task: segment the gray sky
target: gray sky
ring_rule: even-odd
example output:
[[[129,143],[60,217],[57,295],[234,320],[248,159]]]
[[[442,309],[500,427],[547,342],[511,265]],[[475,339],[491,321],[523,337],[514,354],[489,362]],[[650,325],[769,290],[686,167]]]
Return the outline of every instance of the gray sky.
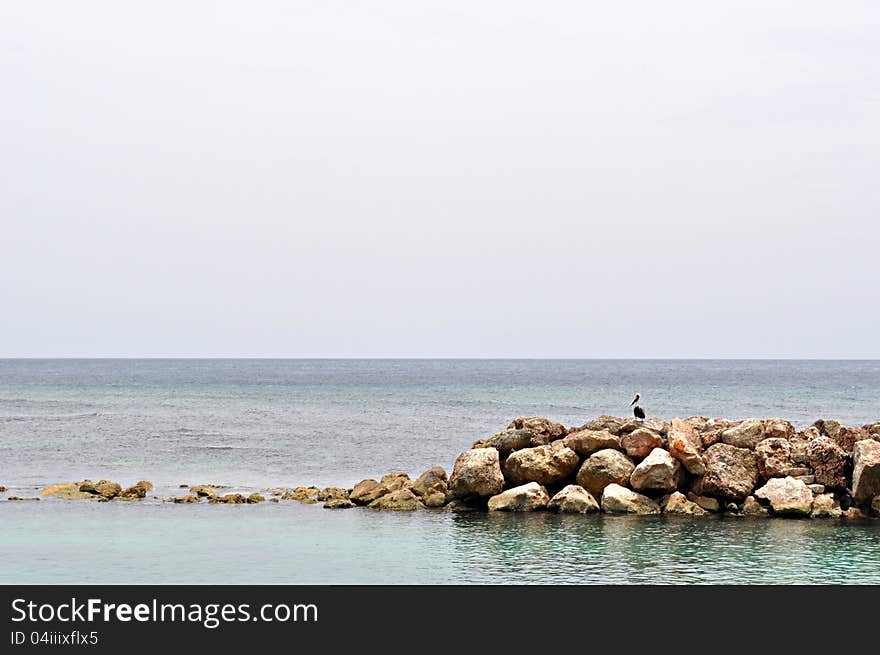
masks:
[[[880,4],[869,2],[462,2],[391,1],[121,2],[20,0],[0,3],[0,214],[2,221],[0,356],[165,356],[880,357],[880,257]]]

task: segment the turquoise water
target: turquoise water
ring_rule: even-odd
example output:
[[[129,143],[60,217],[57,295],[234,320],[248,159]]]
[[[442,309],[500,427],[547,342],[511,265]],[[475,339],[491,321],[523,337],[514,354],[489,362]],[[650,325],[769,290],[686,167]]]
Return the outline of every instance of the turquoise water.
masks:
[[[128,484],[142,478],[153,480],[159,497],[176,493],[179,483],[218,482],[244,491],[278,485],[349,484],[396,469],[416,474],[437,463],[449,469],[457,453],[521,415],[544,415],[570,425],[604,413],[625,414],[634,391],[641,391],[649,416],[783,416],[803,426],[822,416],[859,424],[880,419],[880,362],[612,361],[394,361],[0,360],[0,482],[16,495],[32,496],[45,484],[84,478],[109,478]],[[687,583],[880,583],[880,521],[846,522],[718,517],[704,518],[456,514],[451,512],[383,513],[362,509],[335,511],[293,503],[242,506],[166,504],[150,499],[141,503],[94,503],[86,501],[0,502],[0,583]]]

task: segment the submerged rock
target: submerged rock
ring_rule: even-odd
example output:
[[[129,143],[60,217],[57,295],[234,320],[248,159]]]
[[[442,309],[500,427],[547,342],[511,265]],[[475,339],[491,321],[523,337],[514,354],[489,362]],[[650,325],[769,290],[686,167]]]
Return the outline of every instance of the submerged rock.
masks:
[[[27,497],[11,496],[6,499],[9,501],[38,501],[41,499],[37,497]],[[4,490],[5,492],[5,487]]]
[[[634,463],[625,455],[617,450],[606,449],[597,452],[590,456],[582,465],[576,476],[577,483],[595,496],[600,496],[607,485],[614,483],[620,485],[626,485],[635,467]]]
[[[546,489],[537,482],[529,482],[529,483],[509,489],[488,499],[488,507],[489,511],[510,511],[517,512],[542,510],[547,506],[550,499]]]
[[[355,506],[350,500],[342,498],[329,498],[323,505],[324,508],[329,509],[342,509],[351,508]]]
[[[775,515],[807,516],[812,512],[813,494],[805,483],[792,477],[770,479],[765,485],[754,492],[756,498],[768,501],[771,509]]]
[[[572,475],[578,467],[579,459],[576,453],[559,442],[559,447],[555,444],[519,450],[511,454],[505,462],[503,468],[505,480],[515,485],[534,482],[544,485],[557,483]]]
[[[45,487],[40,491],[40,496],[45,497],[53,497],[63,499],[93,499],[97,496],[92,493],[80,491],[80,483],[73,482],[50,485]]]
[[[254,504],[266,501],[265,500],[265,497],[257,492],[251,493],[246,499],[247,504]]]
[[[318,502],[317,498],[321,491],[316,486],[300,486],[291,491],[285,491],[281,497],[281,500],[294,500],[306,504],[315,504]]]
[[[212,484],[202,484],[190,487],[190,492],[200,497],[211,497],[216,495],[216,491],[215,491],[218,487]]]
[[[549,509],[560,513],[574,513],[583,514],[597,512],[600,510],[599,505],[595,498],[585,489],[579,485],[571,484],[565,487],[550,499],[548,506]]]
[[[665,450],[661,448],[654,448],[646,458],[636,466],[631,475],[630,482],[633,489],[641,491],[674,491],[678,485],[680,463]]]
[[[605,488],[601,505],[602,509],[607,513],[656,514],[660,514],[660,507],[655,501],[643,495],[612,482]]]
[[[470,496],[477,496],[486,497],[496,495],[502,491],[504,484],[504,479],[501,469],[498,451],[494,448],[482,448],[466,451],[460,454],[455,462],[452,474],[449,479],[448,487],[453,498],[462,498]]]
[[[200,501],[200,497],[193,495],[183,495],[185,496],[180,496],[165,498],[162,502],[169,502],[178,504],[197,503]]]
[[[853,456],[852,496],[856,502],[860,503],[880,493],[880,442],[870,439],[854,443]]]
[[[710,447],[703,456],[707,471],[705,475],[699,480],[699,495],[706,494],[726,499],[741,500],[751,493],[758,481],[758,469],[757,458],[753,451],[733,446],[723,443],[719,443]]]

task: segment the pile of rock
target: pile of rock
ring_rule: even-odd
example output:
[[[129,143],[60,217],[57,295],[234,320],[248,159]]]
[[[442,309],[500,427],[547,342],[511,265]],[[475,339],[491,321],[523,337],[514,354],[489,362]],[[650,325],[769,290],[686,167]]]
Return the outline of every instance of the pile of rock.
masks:
[[[880,422],[855,428],[825,419],[800,432],[783,419],[733,421],[693,417],[666,422],[656,419],[642,421],[603,416],[571,430],[539,417],[515,419],[505,430],[477,443],[457,458],[447,491],[448,501],[496,511],[547,511],[701,515],[720,512],[738,515],[766,516],[861,517],[880,513]]]
[[[119,483],[106,480],[101,480],[97,482],[88,479],[80,482],[73,482],[50,485],[42,489],[40,495],[44,497],[52,497],[71,500],[80,499],[90,499],[104,502],[112,500],[135,500],[145,498],[148,491],[153,490],[153,484],[147,480],[142,480],[131,486],[124,489]]]

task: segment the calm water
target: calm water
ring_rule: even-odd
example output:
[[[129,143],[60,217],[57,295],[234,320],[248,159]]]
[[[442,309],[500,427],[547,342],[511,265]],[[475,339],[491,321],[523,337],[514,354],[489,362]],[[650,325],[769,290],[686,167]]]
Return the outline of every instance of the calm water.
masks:
[[[521,415],[544,415],[571,426],[603,413],[626,414],[633,391],[641,391],[649,416],[783,416],[803,426],[822,416],[859,424],[880,419],[880,362],[776,361],[400,361],[0,360],[0,482],[13,494],[29,496],[44,484],[83,478],[109,478],[128,484],[144,477],[156,483],[159,496],[173,493],[179,483],[218,482],[242,489],[311,483],[346,485],[396,469],[416,474],[437,463],[449,469],[457,453]],[[43,501],[36,503],[0,502],[0,583],[63,582],[321,583],[684,582],[880,582],[880,522],[850,523],[720,518],[691,522],[664,518],[520,516],[423,512],[403,515],[362,510],[330,511],[289,502],[243,507]]]

